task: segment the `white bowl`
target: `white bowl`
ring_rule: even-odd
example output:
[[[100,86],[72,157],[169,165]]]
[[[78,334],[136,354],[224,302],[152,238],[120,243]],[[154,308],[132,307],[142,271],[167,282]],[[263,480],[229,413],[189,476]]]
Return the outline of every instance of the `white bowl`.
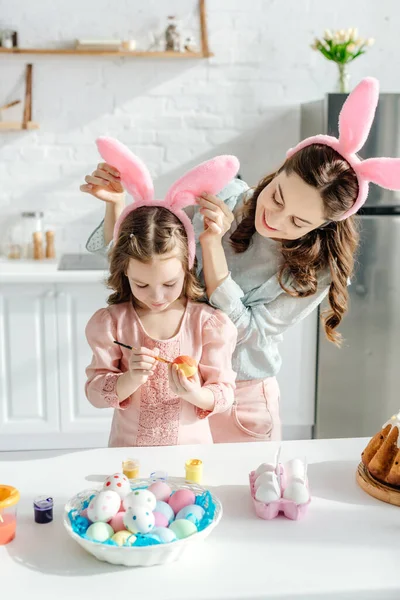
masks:
[[[99,560],[113,564],[131,567],[136,566],[150,566],[172,562],[180,558],[182,554],[206,538],[220,521],[223,512],[220,500],[211,494],[215,507],[214,520],[204,529],[187,538],[168,543],[147,546],[127,547],[113,546],[92,541],[81,537],[73,531],[68,514],[73,509],[80,509],[83,501],[99,491],[102,487],[96,489],[84,490],[69,500],[65,505],[63,522],[66,529],[71,537],[83,548]],[[206,489],[196,484],[187,483],[183,478],[168,478],[167,482],[172,490],[184,488],[190,489],[197,495],[204,493]],[[136,479],[131,482],[133,488],[147,486],[152,483],[153,479]]]

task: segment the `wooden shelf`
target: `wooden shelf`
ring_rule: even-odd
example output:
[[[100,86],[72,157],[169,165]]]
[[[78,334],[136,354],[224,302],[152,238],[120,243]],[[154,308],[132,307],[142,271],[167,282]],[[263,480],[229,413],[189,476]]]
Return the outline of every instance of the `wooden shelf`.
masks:
[[[35,122],[31,121],[26,122],[26,127],[23,126],[25,125],[21,122],[5,122],[0,121],[0,130],[18,131],[27,130],[32,130],[39,129],[39,124]]]
[[[120,51],[98,50],[77,50],[72,48],[58,49],[32,48],[0,48],[0,54],[12,54],[16,55],[21,54],[49,55],[88,56],[117,57],[137,58],[184,59],[205,59],[214,55],[209,52],[205,53],[201,52],[184,52],[158,51]]]

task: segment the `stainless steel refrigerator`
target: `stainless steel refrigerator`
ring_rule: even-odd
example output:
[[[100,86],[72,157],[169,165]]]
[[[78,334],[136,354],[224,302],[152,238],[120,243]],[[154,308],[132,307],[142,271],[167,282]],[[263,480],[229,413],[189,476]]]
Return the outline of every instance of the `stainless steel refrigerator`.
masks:
[[[361,240],[354,277],[349,287],[350,309],[340,327],[344,340],[343,348],[339,349],[325,339],[323,327],[319,326],[316,392],[316,421],[313,437],[322,438],[368,436],[373,435],[387,419],[400,408],[400,193],[388,191],[371,184],[368,200],[363,210],[357,217],[360,226]],[[381,94],[374,123],[367,142],[359,154],[364,158],[378,156],[400,157],[400,94]],[[324,132],[338,136],[338,116],[346,96],[342,94],[330,94],[322,101],[302,106],[302,137]]]

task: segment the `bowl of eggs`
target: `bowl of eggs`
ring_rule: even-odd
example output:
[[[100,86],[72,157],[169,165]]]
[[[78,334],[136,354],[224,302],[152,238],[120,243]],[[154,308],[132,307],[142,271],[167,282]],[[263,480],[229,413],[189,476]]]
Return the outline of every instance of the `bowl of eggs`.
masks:
[[[85,490],[77,494],[66,503],[64,511],[64,525],[69,535],[83,548],[99,560],[122,566],[149,566],[173,562],[196,544],[206,538],[218,524],[222,516],[222,506],[220,501],[202,486],[187,482],[182,478],[170,478],[166,480],[142,479],[129,480],[123,473],[115,473],[106,479],[101,488]]]

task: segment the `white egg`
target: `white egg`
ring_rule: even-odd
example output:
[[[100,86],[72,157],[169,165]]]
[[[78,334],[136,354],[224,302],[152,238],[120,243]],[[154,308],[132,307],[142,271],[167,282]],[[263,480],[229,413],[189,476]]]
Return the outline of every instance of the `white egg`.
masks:
[[[123,500],[131,491],[130,483],[128,479],[124,474],[120,473],[115,473],[115,474],[107,478],[104,483],[103,488],[105,490],[111,490],[116,492],[120,497]]]
[[[280,491],[280,488],[278,479],[276,473],[272,472],[263,472],[256,480],[254,486],[255,490],[256,490],[262,485],[269,485],[276,489],[276,490],[279,495]]]
[[[150,491],[146,489],[139,489],[131,492],[124,498],[123,503],[125,510],[129,508],[138,507],[138,506],[147,508],[151,511],[155,511],[157,500],[154,494]]]
[[[275,470],[275,466],[273,464],[269,463],[263,463],[256,469],[255,474],[256,478],[264,472],[268,472],[268,471],[272,472]]]
[[[310,497],[309,492],[306,486],[302,483],[297,481],[292,481],[286,488],[282,496],[286,499],[294,501],[297,504],[302,504],[307,503]]]
[[[123,519],[125,527],[132,533],[139,533],[144,534],[148,532],[153,529],[155,522],[155,518],[153,512],[148,508],[141,506],[134,507],[128,507]]]
[[[255,498],[259,501],[266,504],[276,501],[280,499],[280,492],[273,486],[269,484],[261,484],[255,493]]]
[[[119,510],[121,502],[120,496],[115,491],[106,491],[102,490],[91,501],[87,510],[88,519],[93,523],[98,522],[108,522],[116,515]]]
[[[285,471],[287,480],[294,479],[303,482],[305,481],[306,471],[305,463],[301,459],[295,458],[285,463]]]

